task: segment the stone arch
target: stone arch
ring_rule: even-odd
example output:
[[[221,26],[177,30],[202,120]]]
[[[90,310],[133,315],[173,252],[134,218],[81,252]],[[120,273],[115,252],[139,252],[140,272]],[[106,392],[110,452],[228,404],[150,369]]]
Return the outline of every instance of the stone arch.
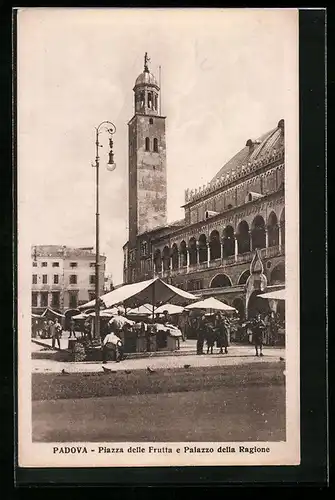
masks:
[[[240,320],[244,320],[245,318],[245,302],[240,298],[235,298],[232,303],[232,307],[233,307],[237,310]]]
[[[216,288],[227,287],[232,286],[232,282],[228,275],[223,273],[218,273],[220,274],[215,275],[211,281],[210,284],[210,288]]]
[[[162,270],[162,258],[160,249],[156,249],[154,255],[154,262],[156,271],[159,272]]]
[[[167,246],[166,245],[163,249],[163,270],[169,270],[170,268],[170,248]]]
[[[285,207],[284,207],[280,215],[280,225],[281,239],[281,243],[284,247],[285,243]]]
[[[229,226],[226,226],[223,232],[223,255],[224,257],[228,257],[232,255],[234,255],[235,249],[234,233],[234,229],[231,225],[227,225]]]
[[[272,270],[270,276],[270,284],[272,285],[281,284],[285,283],[285,263],[283,262],[279,262]]]
[[[179,260],[178,248],[176,243],[175,242],[172,246],[172,268],[173,270],[178,269],[179,265],[178,258]]]
[[[201,234],[199,237],[198,244],[199,242],[199,263],[207,261],[207,239],[205,234]]]
[[[189,245],[188,243],[189,249],[189,259],[190,265],[196,265],[197,263],[197,249],[196,240],[193,236],[189,241]]]
[[[221,245],[219,232],[217,230],[213,230],[210,235],[210,244],[209,242],[210,248],[210,260],[213,260],[221,258]]]
[[[180,254],[181,262],[181,267],[185,267],[187,264],[187,249],[186,242],[183,240],[180,244],[179,250]]]
[[[244,220],[242,220],[238,225],[237,229],[238,251],[239,254],[250,252],[250,242],[249,227],[248,223]]]
[[[262,249],[260,248],[265,248],[266,244],[265,222],[262,216],[261,215],[257,215],[253,220],[252,225],[252,246],[253,250],[257,248]]]
[[[268,220],[267,228],[268,230],[268,245],[269,247],[276,246],[279,244],[279,229],[277,216],[273,210],[269,215]]]
[[[248,269],[244,271],[243,271],[239,277],[238,280],[237,284],[240,285],[245,285],[250,275],[250,271]]]

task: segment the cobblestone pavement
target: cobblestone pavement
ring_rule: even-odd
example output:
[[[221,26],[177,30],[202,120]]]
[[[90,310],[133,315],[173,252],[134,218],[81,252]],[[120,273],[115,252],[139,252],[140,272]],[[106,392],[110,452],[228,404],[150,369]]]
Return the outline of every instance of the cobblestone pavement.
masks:
[[[127,369],[138,370],[150,367],[154,369],[182,368],[186,363],[194,367],[217,366],[225,366],[257,362],[279,361],[280,358],[285,358],[285,348],[263,347],[264,356],[261,358],[255,356],[255,351],[252,345],[248,346],[233,345],[229,347],[228,354],[219,354],[217,349],[213,355],[204,354],[199,356],[194,353],[190,353],[190,349],[195,349],[195,341],[190,341],[181,344],[181,349],[186,354],[153,356],[139,359],[127,359],[119,363],[109,362],[105,366],[110,367],[114,370],[123,370]],[[31,359],[31,369],[33,373],[55,373],[59,372],[63,369],[69,372],[97,372],[102,370],[102,363],[98,361],[94,362],[62,362],[49,359]],[[32,352],[43,352],[43,347],[32,342]]]

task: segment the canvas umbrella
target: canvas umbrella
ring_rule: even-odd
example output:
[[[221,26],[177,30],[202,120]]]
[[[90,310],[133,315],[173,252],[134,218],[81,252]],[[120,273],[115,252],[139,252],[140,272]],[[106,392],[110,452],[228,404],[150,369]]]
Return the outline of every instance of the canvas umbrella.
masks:
[[[278,290],[262,294],[261,294],[257,296],[264,299],[273,300],[285,300],[286,298],[286,289],[280,289],[282,290]]]
[[[164,304],[156,309],[155,313],[159,314],[164,313],[162,312],[167,311],[169,315],[180,314],[184,311],[184,307],[172,304]]]
[[[125,307],[137,307],[144,304],[149,303],[153,305],[153,313],[154,314],[155,305],[169,302],[174,297],[186,300],[196,300],[196,297],[190,293],[166,283],[158,277],[153,279],[122,286],[102,296],[101,299],[107,308],[123,303]],[[82,306],[80,306],[82,309],[95,306],[95,299]]]
[[[72,319],[77,320],[81,320],[86,319],[90,316],[89,315],[84,313],[81,313],[75,316],[72,316]]]
[[[185,307],[186,310],[192,310],[199,309],[213,311],[232,312],[236,312],[236,309],[228,305],[213,297],[209,297],[205,299],[191,304]]]
[[[136,308],[130,309],[131,310],[127,311],[127,315],[142,316],[148,316],[152,315],[153,311],[153,306],[150,304],[144,304]]]
[[[102,317],[107,318],[111,318],[117,315],[117,312],[109,310],[103,310],[99,312],[99,316]],[[88,315],[95,318],[95,312],[93,312]]]

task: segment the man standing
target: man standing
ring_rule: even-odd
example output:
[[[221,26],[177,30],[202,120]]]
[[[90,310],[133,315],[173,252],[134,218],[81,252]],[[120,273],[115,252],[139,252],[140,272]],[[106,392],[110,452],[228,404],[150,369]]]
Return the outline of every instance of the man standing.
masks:
[[[72,337],[76,338],[75,329],[75,323],[72,317],[70,318],[69,327],[70,333],[69,338],[73,338]]]
[[[60,350],[60,330],[59,328],[60,326],[58,322],[58,318],[57,320],[56,318],[55,323],[51,321],[50,328],[50,332],[52,340],[52,350],[53,348],[54,350],[56,341],[57,341],[58,347]]]
[[[207,328],[207,323],[205,315],[203,314],[201,318],[199,320],[197,334],[197,355],[201,355],[204,354],[203,351],[204,342]]]
[[[252,322],[253,341],[255,346],[256,354],[254,355],[263,357],[262,346],[263,348],[263,337],[266,326],[259,313],[258,313]]]

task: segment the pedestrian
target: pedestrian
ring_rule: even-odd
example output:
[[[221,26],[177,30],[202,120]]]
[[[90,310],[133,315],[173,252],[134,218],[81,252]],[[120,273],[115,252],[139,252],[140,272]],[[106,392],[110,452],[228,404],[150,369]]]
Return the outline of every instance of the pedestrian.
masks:
[[[209,321],[206,326],[206,338],[207,350],[207,354],[213,354],[213,349],[215,342],[215,334],[214,327]]]
[[[56,340],[57,342],[59,350],[60,348],[60,333],[59,328],[56,327],[56,323],[54,323],[51,319],[49,329],[50,327],[50,332],[52,340],[52,349],[55,349]]]
[[[167,324],[172,324],[172,320],[170,315],[169,314],[167,310],[164,310],[163,313],[162,324],[166,325]]]
[[[185,313],[181,313],[178,319],[178,326],[182,334],[182,341],[185,341],[186,339],[186,330],[187,318],[185,315]]]
[[[205,315],[202,315],[198,322],[197,335],[197,355],[201,355],[205,353],[203,353],[203,349],[205,338],[207,326],[207,321]]]
[[[44,319],[42,326],[41,338],[45,339],[48,338],[49,326],[47,321],[45,320]]]
[[[121,339],[112,331],[106,335],[103,341],[102,350],[102,364],[106,364],[110,353],[112,353],[114,360],[117,362],[122,361],[124,353],[123,349],[123,345]]]
[[[73,338],[72,337],[76,338],[75,329],[75,323],[73,318],[71,316],[69,324],[69,329],[70,333],[69,338]]]
[[[217,347],[221,348],[220,349],[220,354],[223,354],[223,347],[224,349],[224,353],[227,354],[228,352],[228,322],[227,318],[223,318],[219,317],[218,324],[219,322],[219,333],[217,343]]]
[[[258,313],[251,323],[251,327],[252,331],[253,341],[255,348],[256,352],[255,355],[258,356],[263,356],[262,348],[263,346],[263,339],[264,333],[266,326],[259,313]]]

